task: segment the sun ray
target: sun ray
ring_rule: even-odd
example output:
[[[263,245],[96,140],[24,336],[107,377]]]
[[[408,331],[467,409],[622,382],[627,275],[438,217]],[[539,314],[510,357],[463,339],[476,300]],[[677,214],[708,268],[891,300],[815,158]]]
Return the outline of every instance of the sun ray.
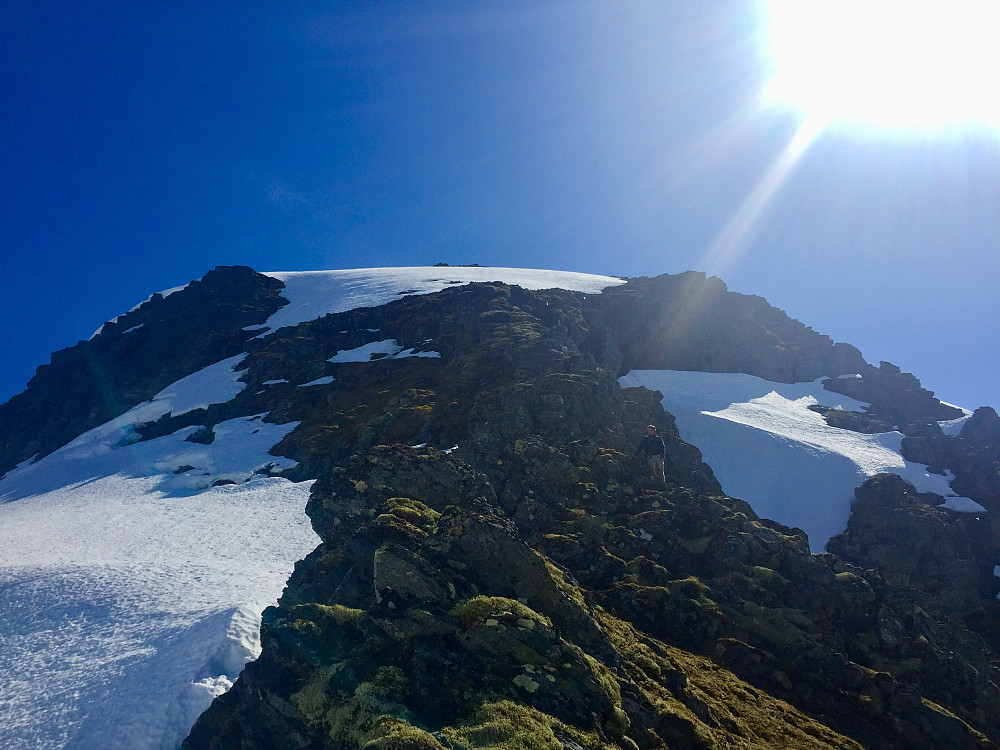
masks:
[[[719,232],[702,257],[700,267],[709,273],[723,276],[738,264],[767,211],[773,198],[788,178],[804,153],[826,127],[827,122],[824,118],[813,116],[804,120],[771,166]]]

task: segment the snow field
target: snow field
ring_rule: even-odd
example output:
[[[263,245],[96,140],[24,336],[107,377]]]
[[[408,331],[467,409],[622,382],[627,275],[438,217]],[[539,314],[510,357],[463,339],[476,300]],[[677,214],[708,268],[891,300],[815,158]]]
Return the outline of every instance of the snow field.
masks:
[[[256,657],[260,610],[276,600],[295,562],[319,543],[303,511],[311,484],[261,476],[245,484],[214,487],[189,498],[157,492],[158,478],[114,476],[95,479],[0,507],[0,716],[0,747],[71,748],[174,748],[214,697],[229,687],[247,660]]]
[[[946,499],[944,507],[961,512],[984,512],[983,507],[968,498],[956,496],[949,486],[950,477],[931,473],[923,466],[904,460],[900,453],[902,435],[898,432],[869,435],[832,427],[808,406],[817,405],[861,412],[867,404],[824,389],[820,380],[808,383],[782,384],[740,373],[712,373],[660,370],[632,371],[618,379],[622,387],[644,386],[661,392],[663,409],[674,415],[682,439],[698,447],[727,494],[746,500],[758,515],[807,531],[813,553],[823,551],[829,539],[846,529],[855,487],[874,474],[885,472],[897,473],[921,492],[935,492]]]
[[[0,696],[0,748],[175,748],[211,700],[230,686],[247,660],[258,656],[260,611],[277,599],[294,564],[319,543],[304,512],[311,485],[254,473],[292,467],[295,462],[266,452],[296,426],[265,423],[260,414],[217,423],[209,446],[185,440],[200,429],[196,425],[150,441],[136,442],[135,426],[171,412],[177,414],[231,399],[244,387],[233,370],[242,355],[212,365],[171,385],[153,398],[36,462],[24,462],[0,481]]]

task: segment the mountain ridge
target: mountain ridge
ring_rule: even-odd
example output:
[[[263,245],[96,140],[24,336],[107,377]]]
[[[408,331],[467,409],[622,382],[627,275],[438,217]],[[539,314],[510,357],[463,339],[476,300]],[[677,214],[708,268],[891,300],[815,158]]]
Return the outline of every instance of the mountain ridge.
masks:
[[[281,274],[265,275],[244,266],[219,267],[164,298],[158,293],[129,312],[107,322],[91,339],[54,353],[50,364],[40,366],[25,390],[0,406],[0,432],[6,436],[0,448],[0,476],[25,460],[46,455],[91,428],[120,415],[175,380],[237,353],[256,336],[268,318],[288,302],[280,297]],[[728,292],[722,282],[693,271],[675,276],[679,288],[665,298],[694,308],[720,298],[756,300],[757,307],[791,323],[791,319],[759,298]],[[857,350],[841,343],[833,349],[846,352],[844,371],[866,365]],[[727,362],[704,362],[703,367],[731,368],[741,353],[734,353]],[[77,413],[50,414],[52,404],[67,405]],[[778,380],[796,377],[794,362],[788,364]],[[693,350],[683,354],[691,365],[699,354]],[[33,425],[30,437],[17,427],[22,424]],[[184,320],[194,309],[200,317]],[[445,268],[427,268],[440,274]],[[829,338],[816,334],[821,343]],[[690,342],[692,348],[705,342]],[[159,340],[168,334],[166,345]]]
[[[323,543],[298,564],[278,607],[267,610],[262,633],[263,654],[196,724],[186,747],[687,747],[769,746],[993,747],[998,696],[992,676],[999,582],[990,572],[999,557],[989,473],[996,450],[994,422],[986,410],[967,420],[959,436],[943,434],[936,419],[952,413],[896,367],[867,365],[855,348],[833,342],[758,299],[728,292],[720,280],[692,273],[630,281],[597,294],[478,283],[332,314],[261,334],[263,308],[233,336],[243,342],[235,397],[135,425],[136,447],[181,434],[195,446],[224,442],[226,426],[247,418],[290,427],[271,452],[295,462],[294,468],[263,467],[260,475],[313,481],[307,511]],[[633,368],[652,367],[746,372],[777,382],[840,376],[872,405],[865,412],[824,414],[861,432],[889,419],[902,421],[905,453],[936,456],[934,465],[958,471],[991,513],[957,515],[887,474],[861,486],[850,526],[828,553],[813,556],[802,532],[762,518],[743,501],[727,497],[698,449],[687,443],[652,391],[620,387],[616,379]],[[647,423],[657,424],[668,445],[667,486],[653,482],[632,450]],[[439,662],[453,686],[434,696]],[[270,290],[247,269],[232,272]],[[367,360],[341,353],[379,351]],[[97,336],[126,336],[113,326]]]

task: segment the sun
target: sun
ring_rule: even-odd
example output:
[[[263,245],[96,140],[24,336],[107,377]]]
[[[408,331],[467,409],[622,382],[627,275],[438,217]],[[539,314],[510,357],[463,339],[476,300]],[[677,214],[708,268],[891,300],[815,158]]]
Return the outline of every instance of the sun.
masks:
[[[930,128],[976,123],[1000,129],[1000,0],[770,0],[767,7],[769,44],[774,74],[764,94],[769,101],[794,107],[810,120],[826,122],[849,121],[883,127]]]

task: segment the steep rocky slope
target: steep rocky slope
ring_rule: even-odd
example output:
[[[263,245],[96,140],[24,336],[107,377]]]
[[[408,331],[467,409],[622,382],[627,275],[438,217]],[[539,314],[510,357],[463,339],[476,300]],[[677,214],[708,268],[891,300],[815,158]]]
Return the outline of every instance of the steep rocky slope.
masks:
[[[265,612],[262,655],[199,721],[185,748],[734,747],[993,747],[1000,736],[997,660],[997,534],[990,514],[957,517],[893,478],[876,477],[860,488],[850,528],[825,554],[811,555],[803,533],[760,518],[741,500],[725,497],[697,450],[682,441],[651,391],[619,388],[615,378],[633,366],[741,372],[787,381],[861,373],[872,408],[859,420],[901,419],[909,429],[953,414],[925,391],[885,365],[876,371],[851,347],[835,344],[757,299],[729,293],[718,280],[684,274],[630,282],[597,296],[484,284],[333,315],[249,342],[244,391],[232,401],[145,426],[145,439],[202,424],[201,440],[212,440],[212,426],[235,415],[269,413],[268,420],[301,422],[273,451],[298,460],[295,478],[318,477],[307,510],[323,544],[298,566],[278,607]],[[650,480],[633,448],[647,423],[657,424],[668,445],[667,485]],[[980,417],[963,439],[984,455],[996,450],[988,417]],[[333,355],[388,341],[381,359],[329,363]]]

